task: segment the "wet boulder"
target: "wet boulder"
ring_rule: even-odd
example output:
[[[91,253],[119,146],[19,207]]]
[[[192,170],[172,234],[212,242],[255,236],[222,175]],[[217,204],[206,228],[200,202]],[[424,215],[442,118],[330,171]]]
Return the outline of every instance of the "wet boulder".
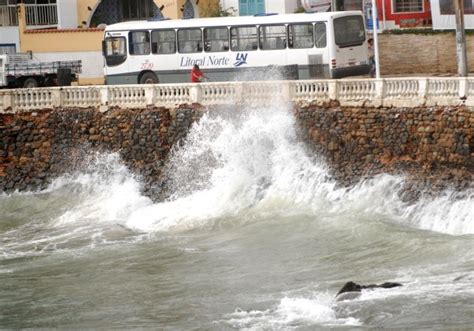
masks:
[[[363,289],[389,288],[392,288],[402,286],[402,284],[394,282],[387,282],[380,284],[361,285],[351,281],[346,283],[336,295],[336,300],[338,301],[349,300],[354,299],[360,296]]]

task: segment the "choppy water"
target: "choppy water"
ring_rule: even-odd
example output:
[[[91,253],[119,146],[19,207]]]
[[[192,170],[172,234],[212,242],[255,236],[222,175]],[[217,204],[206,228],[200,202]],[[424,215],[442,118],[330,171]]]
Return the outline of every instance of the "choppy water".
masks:
[[[441,197],[424,199],[413,205],[404,204],[397,196],[404,178],[385,175],[347,189],[338,188],[317,156],[309,157],[296,137],[293,116],[284,109],[247,109],[228,113],[206,115],[192,130],[185,144],[175,152],[167,168],[173,179],[173,195],[167,202],[155,203],[140,193],[140,182],[125,168],[116,154],[92,155],[89,167],[57,179],[46,191],[0,195],[0,328],[127,328],[150,327],[162,329],[245,329],[254,330],[374,327],[418,329],[470,329],[474,323],[474,192],[447,192]],[[402,287],[364,292],[360,298],[338,302],[333,299],[340,287],[349,280],[364,284],[394,281],[404,283]]]

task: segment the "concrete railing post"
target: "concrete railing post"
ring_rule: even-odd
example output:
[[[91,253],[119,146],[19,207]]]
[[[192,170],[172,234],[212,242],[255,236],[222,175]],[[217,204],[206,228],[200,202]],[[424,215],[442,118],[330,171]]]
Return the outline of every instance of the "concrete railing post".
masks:
[[[242,104],[244,101],[244,86],[242,82],[241,82],[234,84],[235,92],[235,98],[234,102],[237,104]]]
[[[459,80],[459,98],[463,99],[467,99],[466,98],[468,94],[468,81],[467,77],[460,77]]]
[[[147,106],[152,105],[154,105],[155,101],[155,93],[156,89],[154,85],[149,85],[145,87],[145,98],[146,104]]]
[[[384,80],[382,79],[376,79],[375,82],[375,98],[373,101],[374,106],[378,107],[379,106],[383,106],[385,97],[384,85],[385,87]]]
[[[100,102],[99,111],[102,112],[104,112],[108,110],[109,104],[109,90],[107,86],[101,86],[100,88],[99,86]]]
[[[421,78],[423,79],[419,79],[419,83],[418,98],[418,105],[423,105],[426,103],[427,99],[428,80],[427,78]]]
[[[194,85],[190,87],[189,93],[190,95],[190,99],[191,103],[201,103],[202,99],[202,90],[200,85],[198,84],[194,84]]]
[[[328,95],[330,100],[337,100],[338,98],[338,88],[339,88],[337,80],[330,80],[328,83]]]
[[[61,107],[62,105],[62,88],[53,88],[51,92],[51,98],[52,106],[55,107]]]
[[[281,87],[281,95],[282,99],[286,102],[292,102],[294,92],[293,94],[293,91],[291,81],[283,81]]]
[[[4,110],[9,108],[12,110],[14,110],[14,99],[12,93],[12,91],[10,91],[2,95],[3,99],[3,108]]]

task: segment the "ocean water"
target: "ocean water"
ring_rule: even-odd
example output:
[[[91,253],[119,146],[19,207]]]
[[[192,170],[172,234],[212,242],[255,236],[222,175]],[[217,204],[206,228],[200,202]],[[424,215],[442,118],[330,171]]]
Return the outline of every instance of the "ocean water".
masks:
[[[347,329],[362,328],[450,329],[469,330],[474,323],[474,191],[447,191],[437,197],[423,197],[414,204],[406,204],[398,197],[404,178],[382,175],[349,188],[342,188],[330,177],[326,164],[318,155],[310,155],[297,137],[293,115],[284,106],[270,109],[244,108],[206,114],[192,129],[186,141],[174,151],[165,169],[171,180],[172,196],[164,202],[156,203],[140,193],[141,183],[123,164],[118,154],[101,154],[90,152],[88,166],[58,178],[44,191],[0,195],[0,328],[59,328],[92,329],[115,328],[153,328],[167,330],[308,330],[330,328]],[[369,284],[393,281],[402,283],[403,287],[365,291],[356,299],[336,302],[335,295],[346,281]]]

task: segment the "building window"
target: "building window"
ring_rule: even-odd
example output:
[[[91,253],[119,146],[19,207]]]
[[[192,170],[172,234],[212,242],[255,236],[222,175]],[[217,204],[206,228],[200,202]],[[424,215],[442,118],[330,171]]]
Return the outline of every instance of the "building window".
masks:
[[[393,4],[394,12],[394,13],[411,12],[422,12],[423,10],[423,0],[394,0]]]
[[[154,13],[153,8],[153,1],[145,0],[122,0],[122,14],[124,20],[135,20],[146,19],[152,17]]]
[[[0,54],[12,54],[16,52],[16,45],[14,44],[0,44]]]
[[[265,13],[265,1],[263,0],[239,0],[239,15],[241,16],[245,16]]]
[[[363,1],[361,0],[335,0],[335,4],[337,12],[338,11],[342,11],[359,10],[363,10]]]

